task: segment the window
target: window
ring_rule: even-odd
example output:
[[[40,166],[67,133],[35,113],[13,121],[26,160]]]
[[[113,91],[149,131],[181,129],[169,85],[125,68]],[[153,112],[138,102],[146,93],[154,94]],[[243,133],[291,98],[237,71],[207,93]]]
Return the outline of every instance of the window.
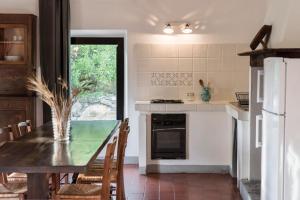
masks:
[[[80,80],[85,79],[93,80],[95,87],[93,91],[83,93],[79,96],[72,109],[72,120],[100,120],[123,119],[124,109],[124,38],[101,38],[79,37],[71,37],[70,64],[70,77],[71,87],[80,86]]]

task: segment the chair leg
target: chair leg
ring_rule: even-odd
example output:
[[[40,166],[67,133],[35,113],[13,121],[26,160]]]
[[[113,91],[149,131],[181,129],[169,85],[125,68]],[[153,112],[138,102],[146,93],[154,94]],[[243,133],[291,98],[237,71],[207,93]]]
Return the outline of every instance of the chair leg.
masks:
[[[69,174],[66,174],[64,178],[64,183],[67,184],[69,183]]]
[[[19,194],[18,197],[19,195],[19,200],[24,200],[25,198],[24,199],[24,194]]]
[[[60,188],[60,174],[58,173],[56,174],[52,174],[51,177],[51,181],[52,189],[51,187],[52,191],[52,197],[55,197],[55,193],[56,195]]]
[[[126,200],[125,188],[124,183],[124,177],[122,173],[121,189],[122,200]]]
[[[126,200],[125,190],[124,185],[124,180],[123,173],[120,173],[120,178],[118,178],[117,183],[117,189],[116,193],[117,197],[117,200]]]
[[[79,173],[73,173],[72,180],[72,184],[75,184],[77,180]]]
[[[121,188],[121,184],[120,177],[117,181],[116,190],[116,200],[122,200]]]

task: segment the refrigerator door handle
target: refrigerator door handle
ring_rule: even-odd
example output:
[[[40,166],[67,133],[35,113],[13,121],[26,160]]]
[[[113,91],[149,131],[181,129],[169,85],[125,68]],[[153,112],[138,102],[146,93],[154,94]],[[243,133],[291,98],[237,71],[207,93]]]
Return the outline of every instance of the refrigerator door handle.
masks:
[[[255,142],[256,141],[255,145],[256,143],[256,148],[258,148],[262,147],[262,144],[261,137],[262,139],[261,134],[261,129],[260,127],[262,126],[260,126],[263,119],[262,115],[257,115],[256,118],[256,135],[255,140],[256,138]]]
[[[263,90],[262,92],[263,88],[263,84],[264,70],[258,70],[257,73],[257,103],[263,103]]]

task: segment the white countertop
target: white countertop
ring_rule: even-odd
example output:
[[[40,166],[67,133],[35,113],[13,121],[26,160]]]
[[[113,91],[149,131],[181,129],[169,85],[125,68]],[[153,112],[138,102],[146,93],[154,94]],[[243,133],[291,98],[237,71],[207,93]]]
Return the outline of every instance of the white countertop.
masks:
[[[239,106],[237,102],[231,102],[226,105],[226,111],[229,115],[238,120],[245,121],[249,121],[249,115],[250,117],[249,111],[247,111],[243,109]]]
[[[212,101],[208,103],[207,103],[200,101],[186,101],[185,100],[183,104],[151,104],[150,101],[136,101],[135,105],[135,109],[140,112],[221,112],[221,111],[225,112],[225,111],[231,116],[239,120],[245,121],[249,121],[249,111],[245,111],[245,110],[239,107],[237,103],[233,103],[226,101]]]
[[[206,104],[219,105],[225,105],[229,103],[228,101],[211,101],[207,103],[202,101],[197,100],[193,101],[184,101],[186,100],[182,101],[185,103],[181,104],[175,104],[177,105],[192,104],[203,104],[208,105]],[[136,101],[136,104],[151,104],[151,102],[149,101]],[[156,103],[154,104],[158,104],[160,103]]]
[[[212,101],[208,103],[207,103],[200,101],[186,101],[185,100],[183,104],[151,104],[150,101],[136,101],[135,105],[135,109],[138,111],[143,112],[192,112],[205,111],[216,112],[220,111],[224,111],[226,110],[225,106],[229,103],[226,101]]]

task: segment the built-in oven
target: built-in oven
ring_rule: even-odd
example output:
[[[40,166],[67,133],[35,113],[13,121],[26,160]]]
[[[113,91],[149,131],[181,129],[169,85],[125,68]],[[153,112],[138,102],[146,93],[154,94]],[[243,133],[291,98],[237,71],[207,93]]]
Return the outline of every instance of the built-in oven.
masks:
[[[151,159],[186,159],[186,114],[152,114],[151,119]]]

